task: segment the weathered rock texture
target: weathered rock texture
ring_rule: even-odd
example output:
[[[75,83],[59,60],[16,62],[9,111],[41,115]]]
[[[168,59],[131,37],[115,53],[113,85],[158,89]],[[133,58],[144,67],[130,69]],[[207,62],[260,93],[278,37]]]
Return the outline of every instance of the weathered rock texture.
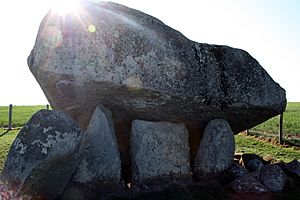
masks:
[[[228,121],[234,133],[247,129],[264,121],[284,111],[286,103],[285,91],[276,83],[272,79],[256,60],[245,51],[225,46],[202,44],[190,40],[177,31],[167,26],[157,19],[141,12],[118,4],[107,2],[94,3],[90,2],[81,3],[81,9],[75,13],[71,13],[63,17],[53,11],[49,12],[41,23],[35,45],[28,59],[29,68],[43,90],[52,107],[66,112],[78,122],[82,128],[86,128],[96,106],[101,104],[111,109],[116,122],[127,120],[127,126],[133,119],[139,119],[151,121],[167,121],[186,124],[191,134],[192,152],[196,151],[204,128],[208,121],[217,118],[222,118]],[[129,132],[121,137],[122,149],[128,149]]]
[[[83,136],[80,129],[73,119],[59,111],[51,111],[41,110],[32,116],[32,117],[20,132],[16,138],[10,150],[2,172],[1,179],[4,181],[9,183],[17,192],[28,193],[36,197],[39,195],[47,199],[54,199],[60,195],[69,181],[77,166],[80,161],[82,152],[81,144]]]
[[[282,191],[287,181],[288,180],[286,175],[281,168],[277,165],[273,164],[274,165],[266,165],[262,167],[260,175],[261,182],[271,191],[274,192],[278,192]]]
[[[247,175],[237,179],[230,184],[230,186],[234,192],[245,194],[250,193],[254,193],[258,194],[265,193],[269,192],[268,188],[267,188],[258,180],[254,177],[251,175],[249,174]]]
[[[186,177],[190,176],[189,150],[188,141],[188,132],[184,124],[177,124],[166,122],[153,122],[138,120],[134,120],[132,124],[131,144],[132,160],[132,176],[133,182],[137,183],[149,180],[170,177]]]
[[[92,184],[93,185],[98,182],[107,183],[119,183],[121,179],[121,164],[120,155],[117,144],[113,122],[111,116],[111,112],[103,106],[98,106],[95,111],[92,117],[88,127],[85,135],[86,139],[86,151],[82,160],[74,177],[74,181],[79,183],[88,184],[86,185]]]
[[[217,174],[226,170],[231,166],[233,161],[234,155],[235,146],[234,135],[227,121],[223,119],[214,119],[208,123],[204,131],[203,137],[201,141],[199,149],[194,162],[194,173],[198,176],[203,176]]]
[[[77,171],[74,175],[64,195],[64,199],[78,199],[81,194],[82,199],[93,199],[100,196],[122,188],[122,185],[125,190],[125,185],[121,183],[121,164],[120,155],[116,139],[111,113],[108,109],[102,106],[97,106],[86,131],[85,137],[86,149],[83,158],[78,167]]]
[[[245,168],[240,165],[236,163],[234,163],[229,169],[224,171],[220,176],[219,179],[221,183],[226,184],[227,184],[237,179],[247,175],[248,173],[248,172]]]

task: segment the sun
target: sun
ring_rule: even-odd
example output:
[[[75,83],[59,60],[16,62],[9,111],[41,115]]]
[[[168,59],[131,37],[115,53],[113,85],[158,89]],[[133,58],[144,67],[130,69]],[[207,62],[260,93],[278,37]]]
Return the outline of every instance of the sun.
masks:
[[[51,3],[51,7],[53,11],[59,15],[64,16],[70,13],[72,13],[76,12],[79,8],[79,4],[80,0],[52,0]]]

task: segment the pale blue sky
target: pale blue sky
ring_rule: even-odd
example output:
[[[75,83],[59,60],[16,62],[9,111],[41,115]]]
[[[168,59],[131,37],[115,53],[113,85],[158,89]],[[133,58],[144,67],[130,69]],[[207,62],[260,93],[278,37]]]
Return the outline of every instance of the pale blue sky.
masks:
[[[158,18],[168,25],[178,30],[189,38],[198,42],[216,44],[221,44],[243,49],[247,51],[260,62],[277,83],[286,89],[288,101],[300,101],[300,76],[299,72],[300,62],[300,0],[186,0],[182,1],[170,0],[116,0],[116,2],[141,10]],[[0,96],[0,105],[6,105],[10,103],[17,105],[47,104],[47,100],[27,67],[26,60],[34,44],[40,22],[54,0],[16,0],[2,2],[0,9],[0,22],[1,26],[0,39],[0,51],[1,55],[0,64],[0,85],[1,89]],[[55,0],[62,3],[62,0]]]

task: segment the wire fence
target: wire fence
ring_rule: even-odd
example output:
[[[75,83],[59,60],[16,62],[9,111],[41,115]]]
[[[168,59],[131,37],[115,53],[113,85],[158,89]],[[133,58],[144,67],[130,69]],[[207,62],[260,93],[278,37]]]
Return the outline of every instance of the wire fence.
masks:
[[[50,110],[50,106],[47,104],[48,105],[36,106],[14,106],[11,104],[8,106],[0,106],[0,127],[8,130],[12,130],[15,127],[20,127],[24,125],[29,119],[33,114],[39,110],[43,109]]]

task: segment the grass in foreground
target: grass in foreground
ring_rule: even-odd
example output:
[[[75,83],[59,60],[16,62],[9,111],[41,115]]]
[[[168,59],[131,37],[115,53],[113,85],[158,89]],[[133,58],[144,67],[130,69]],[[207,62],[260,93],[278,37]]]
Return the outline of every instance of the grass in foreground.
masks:
[[[0,138],[0,172],[2,171],[7,155],[11,145],[12,145],[13,142],[19,131],[20,130],[12,130],[8,132],[5,134],[3,134],[7,131],[3,129],[0,129],[0,135],[3,135]]]

